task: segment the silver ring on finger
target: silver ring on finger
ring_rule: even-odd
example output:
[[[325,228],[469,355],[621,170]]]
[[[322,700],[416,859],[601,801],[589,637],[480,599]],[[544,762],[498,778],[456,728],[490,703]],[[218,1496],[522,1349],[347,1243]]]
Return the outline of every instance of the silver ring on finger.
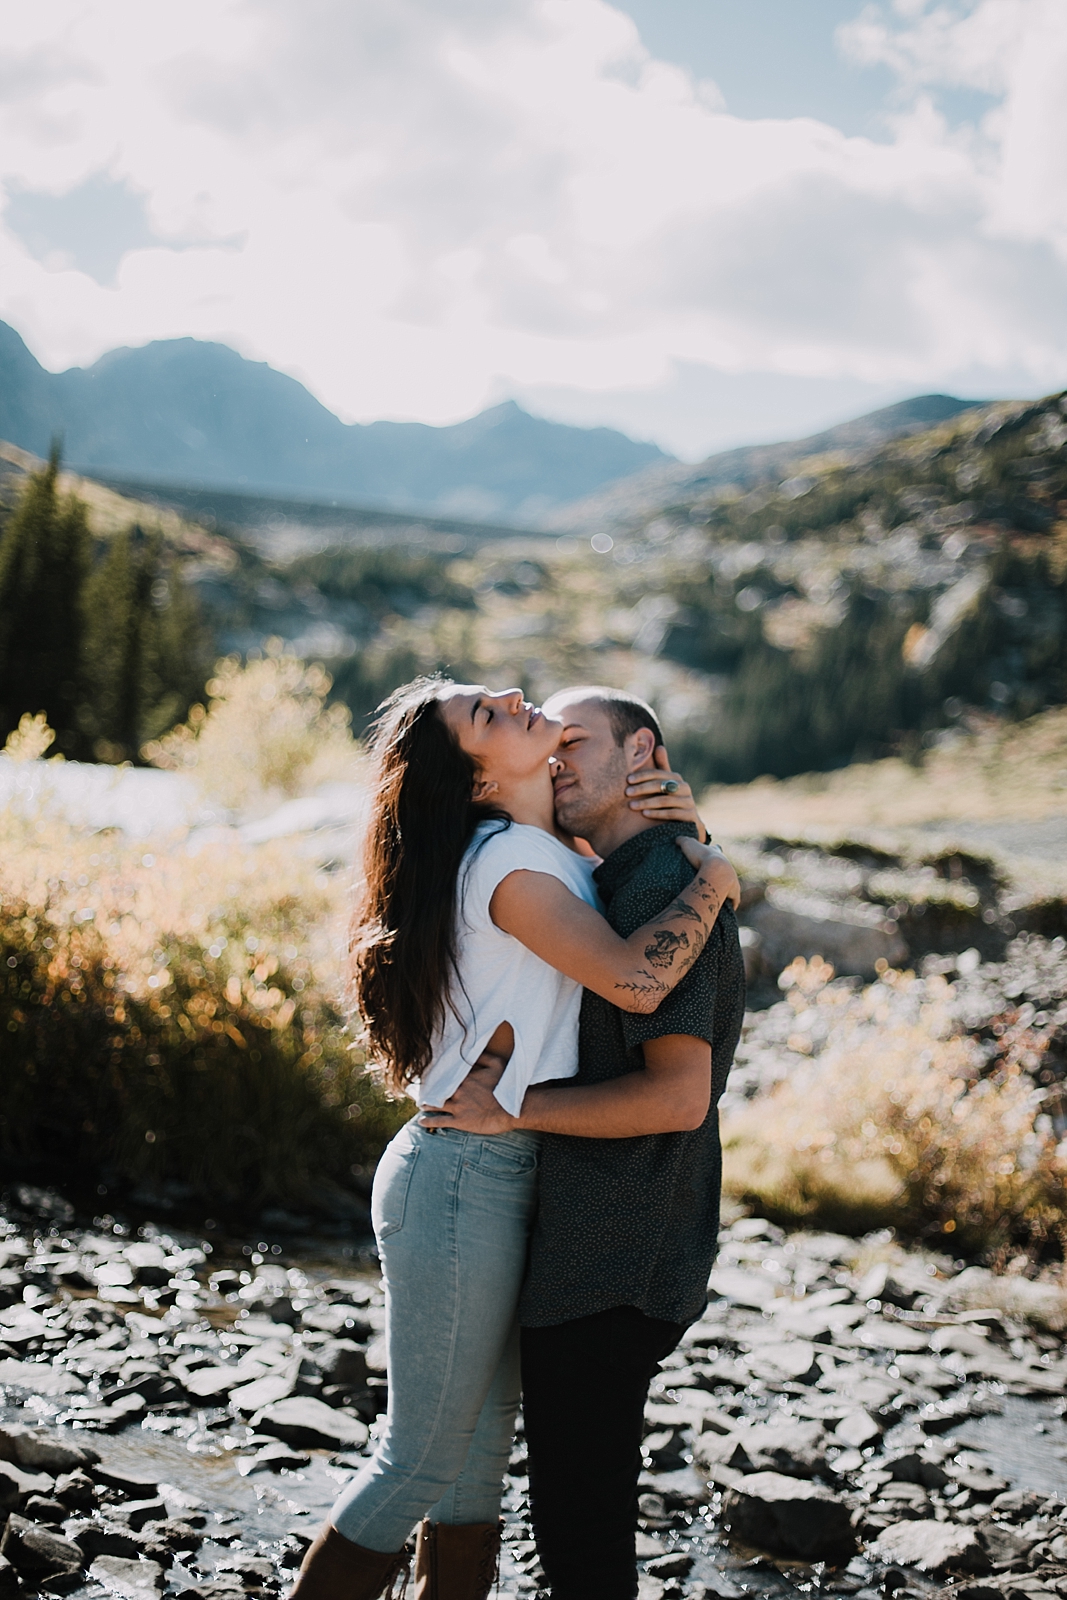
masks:
[[[673,778],[669,778],[661,780],[661,794],[674,794],[679,788],[679,784],[677,780]]]

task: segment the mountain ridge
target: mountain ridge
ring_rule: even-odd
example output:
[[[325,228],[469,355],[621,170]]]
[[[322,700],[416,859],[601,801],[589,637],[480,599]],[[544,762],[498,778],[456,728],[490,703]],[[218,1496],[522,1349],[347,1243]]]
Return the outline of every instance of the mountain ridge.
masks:
[[[41,366],[14,328],[0,322],[0,437],[41,456],[48,453],[53,437],[62,436],[65,459],[83,473],[209,488],[341,499],[366,506],[482,520],[530,522],[550,509],[666,457],[658,447],[607,428],[578,428],[532,416],[508,400],[455,425],[440,427],[414,422],[343,423],[295,379],[261,362],[249,361],[225,345],[186,338],[109,351],[91,366],[52,374]]]
[[[836,455],[842,464],[854,464],[892,440],[916,434],[990,402],[937,394],[916,396],[832,426],[801,439],[746,446],[736,446],[691,465],[675,461],[655,463],[624,480],[610,484],[548,515],[544,523],[557,531],[628,532],[648,523],[649,517],[678,497],[729,487],[743,493],[809,459]]]

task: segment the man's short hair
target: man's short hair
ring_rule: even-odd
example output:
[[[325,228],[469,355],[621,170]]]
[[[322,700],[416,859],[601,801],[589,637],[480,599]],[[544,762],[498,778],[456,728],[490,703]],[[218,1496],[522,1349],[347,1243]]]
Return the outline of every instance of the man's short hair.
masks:
[[[646,701],[625,691],[604,686],[584,685],[558,692],[549,699],[589,699],[602,706],[608,717],[616,744],[621,747],[627,738],[644,727],[653,731],[657,746],[665,743],[660,725],[655,713]]]

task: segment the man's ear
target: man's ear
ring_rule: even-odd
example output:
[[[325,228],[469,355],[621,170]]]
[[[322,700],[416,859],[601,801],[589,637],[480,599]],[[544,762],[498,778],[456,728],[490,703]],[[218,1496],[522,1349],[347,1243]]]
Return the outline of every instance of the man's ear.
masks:
[[[483,778],[477,778],[474,783],[472,791],[472,801],[476,803],[482,803],[490,799],[500,789],[497,780],[487,780]]]
[[[656,746],[656,738],[651,729],[641,728],[627,738],[628,756],[628,771],[635,772],[647,765],[652,765]]]

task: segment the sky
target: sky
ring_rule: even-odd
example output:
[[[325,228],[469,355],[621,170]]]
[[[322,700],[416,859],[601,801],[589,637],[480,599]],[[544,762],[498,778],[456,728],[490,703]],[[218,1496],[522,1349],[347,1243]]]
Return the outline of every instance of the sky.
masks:
[[[89,363],[113,347],[187,335],[220,341],[297,377],[345,420],[455,421],[510,396],[542,416],[620,427],[690,461],[734,444],[798,436],[909,395],[939,391],[984,398],[1044,393],[1067,386],[1067,5],[1060,0],[393,0],[187,0],[175,8],[129,0],[0,1],[0,312],[50,370]]]

